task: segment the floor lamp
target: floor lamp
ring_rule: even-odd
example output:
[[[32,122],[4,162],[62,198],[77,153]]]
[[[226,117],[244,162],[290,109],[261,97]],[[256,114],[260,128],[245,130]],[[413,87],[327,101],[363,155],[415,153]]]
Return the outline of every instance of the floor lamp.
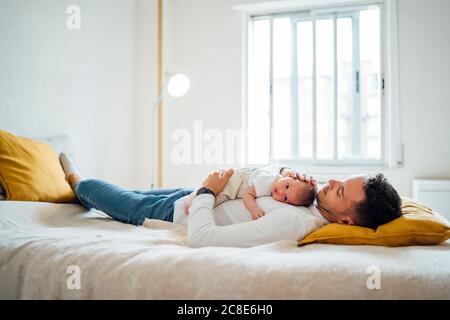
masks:
[[[153,163],[152,167],[153,167],[152,181],[151,188],[154,189],[156,185],[157,176],[162,175],[162,168],[163,154],[157,156],[157,149],[159,149],[159,152],[163,152],[163,148],[157,148],[158,143],[159,142],[161,146],[163,137],[162,122],[157,120],[157,113],[158,107],[163,100],[166,89],[170,96],[177,98],[184,96],[189,91],[190,85],[190,80],[185,74],[174,74],[167,71],[164,76],[164,84],[155,103],[154,104],[152,109],[153,129],[153,146],[152,151]],[[161,108],[159,112],[163,112]],[[157,135],[159,131],[160,136]],[[158,187],[162,187],[159,184]]]

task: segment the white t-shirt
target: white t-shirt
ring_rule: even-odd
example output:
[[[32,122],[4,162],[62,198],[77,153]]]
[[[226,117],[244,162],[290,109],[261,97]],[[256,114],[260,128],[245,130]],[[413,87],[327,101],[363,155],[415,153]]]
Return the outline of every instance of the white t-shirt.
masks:
[[[214,197],[208,194],[202,194],[194,199],[188,216],[184,212],[184,197],[175,202],[174,215],[174,222],[188,226],[188,246],[193,247],[218,246],[231,247],[249,247],[282,240],[292,240],[297,241],[330,222],[322,216],[314,205],[307,207],[299,207],[279,202],[269,197],[261,197],[256,199],[257,203],[265,211],[265,216],[256,220],[252,220],[251,215],[244,206],[241,199],[228,201],[213,209]]]
[[[281,176],[277,173],[273,171],[262,168],[263,169],[257,169],[252,171],[249,176],[248,183],[249,186],[255,186],[256,196],[259,197],[266,196],[270,196],[273,183],[275,183]]]

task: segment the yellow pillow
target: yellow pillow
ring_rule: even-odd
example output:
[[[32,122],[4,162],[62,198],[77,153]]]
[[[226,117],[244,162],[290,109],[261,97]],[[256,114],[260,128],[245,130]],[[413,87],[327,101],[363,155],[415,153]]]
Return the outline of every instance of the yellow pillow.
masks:
[[[393,247],[401,246],[424,245],[435,245],[443,242],[450,238],[450,227],[446,221],[433,214],[432,210],[419,202],[405,197],[402,197],[402,210],[403,216],[377,228],[377,230],[361,227],[344,225],[333,223],[325,226],[303,238],[298,240],[298,246],[314,243],[340,244],[343,245],[375,245]]]
[[[65,179],[65,176],[57,156],[50,145],[44,143],[21,137],[16,136],[0,130],[0,184],[5,192],[6,200],[23,201],[64,202],[69,202],[75,199],[74,193]]]

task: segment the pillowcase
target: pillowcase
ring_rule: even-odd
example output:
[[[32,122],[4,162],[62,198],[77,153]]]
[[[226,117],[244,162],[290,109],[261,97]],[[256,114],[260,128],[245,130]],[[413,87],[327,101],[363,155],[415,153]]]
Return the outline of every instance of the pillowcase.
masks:
[[[5,190],[6,200],[23,201],[62,202],[72,202],[75,198],[74,194],[70,186],[65,179],[65,175],[60,164],[58,157],[50,145],[38,141],[16,136],[7,132],[0,130],[0,185]]]
[[[450,227],[449,222],[437,214],[433,214],[432,210],[423,204],[415,200],[406,197],[402,197],[402,210],[403,216],[396,219],[384,225],[380,226],[375,230],[368,228],[333,223],[325,226],[303,238],[298,240],[298,246],[314,243],[341,244],[342,245],[374,245],[391,247],[421,245],[436,245],[442,243],[450,238]]]

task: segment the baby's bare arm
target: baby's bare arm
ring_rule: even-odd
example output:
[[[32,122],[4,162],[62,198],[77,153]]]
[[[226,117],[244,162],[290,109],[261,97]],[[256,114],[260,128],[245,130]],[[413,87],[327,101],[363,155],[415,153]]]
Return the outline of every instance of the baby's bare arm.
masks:
[[[244,193],[243,197],[243,201],[244,205],[246,208],[251,214],[253,219],[258,219],[258,218],[263,216],[264,215],[264,211],[258,206],[256,200],[257,196],[256,195],[256,191],[254,186],[248,188],[248,190]]]

